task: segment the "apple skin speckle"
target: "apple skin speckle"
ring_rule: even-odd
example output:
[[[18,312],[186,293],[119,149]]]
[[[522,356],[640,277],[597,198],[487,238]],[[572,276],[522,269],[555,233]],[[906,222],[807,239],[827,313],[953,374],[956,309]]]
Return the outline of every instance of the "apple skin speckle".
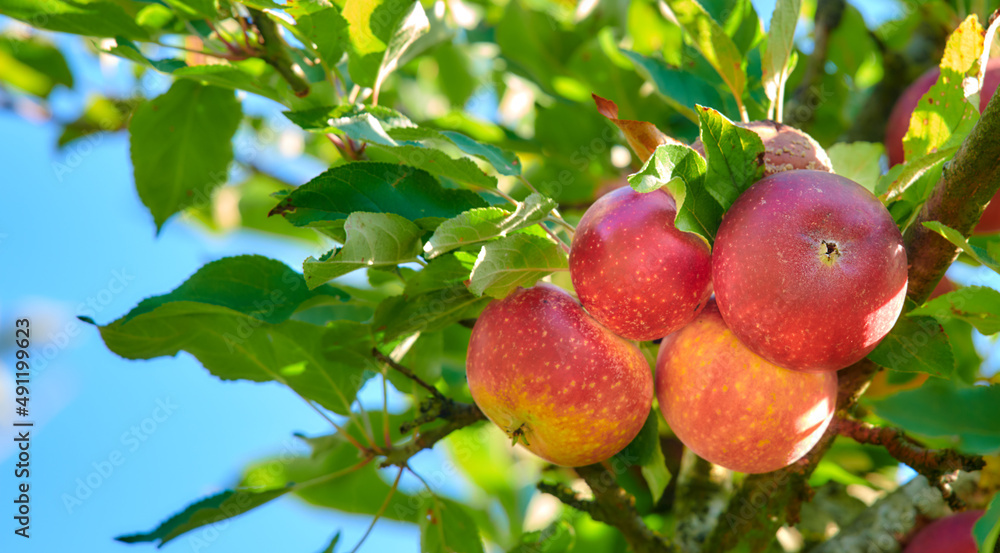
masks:
[[[907,288],[907,258],[902,236],[888,211],[872,193],[851,180],[826,172],[799,170],[782,172],[760,180],[744,192],[724,216],[717,235],[713,255],[713,282],[718,306],[729,328],[750,350],[782,367],[809,371],[836,371],[862,359],[888,334],[902,310]]]
[[[787,466],[804,456],[820,439],[831,421],[835,411],[838,379],[836,373],[810,373],[785,369],[768,362],[745,347],[727,327],[713,299],[694,322],[663,340],[656,363],[656,393],[661,410],[670,427],[683,443],[704,459],[732,470],[747,473],[765,473]]]
[[[653,381],[649,364],[635,345],[615,335],[596,321],[565,291],[544,283],[528,289],[520,288],[502,300],[492,302],[479,317],[473,330],[468,349],[467,372],[470,391],[476,403],[488,418],[538,456],[561,466],[582,466],[602,461],[622,450],[639,432],[646,420],[652,405]]]
[[[711,294],[711,254],[708,244],[699,236],[678,230],[674,225],[676,206],[673,198],[664,190],[640,194],[626,185],[599,198],[586,212],[577,227],[570,254],[569,264],[573,284],[582,304],[593,317],[620,336],[639,341],[662,338],[693,320]]]

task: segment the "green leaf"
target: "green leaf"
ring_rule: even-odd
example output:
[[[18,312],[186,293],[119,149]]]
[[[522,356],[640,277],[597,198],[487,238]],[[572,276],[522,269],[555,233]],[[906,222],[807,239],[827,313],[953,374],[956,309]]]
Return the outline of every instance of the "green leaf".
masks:
[[[442,223],[424,246],[424,252],[430,259],[454,249],[505,236],[515,231],[542,221],[557,204],[554,200],[540,194],[534,193],[518,204],[514,213],[497,207],[478,208],[467,211],[456,217]]]
[[[292,320],[273,325],[254,317],[222,306],[188,301],[174,301],[127,320],[123,318],[100,328],[101,336],[109,350],[127,359],[147,359],[174,355],[183,350],[197,358],[208,371],[223,380],[275,381],[285,384],[304,397],[310,399],[337,413],[348,414],[355,394],[364,381],[364,370],[372,366],[370,352],[373,344],[367,327],[358,323],[339,321],[327,328]]]
[[[264,460],[248,468],[244,477],[244,483],[260,486],[277,487],[314,481],[307,486],[296,486],[295,494],[310,504],[346,512],[371,516],[378,512],[390,492],[390,485],[383,480],[376,467],[377,463],[370,463],[356,470],[347,470],[359,463],[358,450],[339,433],[305,440],[313,447],[312,455],[293,456],[286,453],[273,459]],[[386,519],[415,523],[426,513],[425,500],[396,489],[381,516]],[[390,415],[390,438],[397,442],[401,439],[398,428],[403,419]],[[382,429],[382,412],[375,410],[366,414],[374,428]],[[357,425],[353,424],[346,429],[356,440],[363,439]],[[336,472],[341,474],[331,479]]]
[[[509,551],[509,553],[566,553],[572,549],[576,541],[574,528],[568,521],[560,519],[554,522],[542,530],[523,534],[520,543]]]
[[[167,303],[184,301],[224,307],[268,323],[279,323],[287,320],[304,301],[323,296],[345,300],[350,299],[346,293],[330,286],[322,286],[310,291],[301,275],[279,261],[255,255],[225,258],[205,265],[181,285],[170,293],[145,299],[121,319],[120,323],[126,323]]]
[[[486,144],[476,141],[465,135],[454,131],[441,131],[440,135],[445,137],[466,154],[473,155],[488,162],[501,174],[507,176],[516,176],[521,174],[521,165],[517,156],[511,152],[490,144]]]
[[[498,179],[485,173],[470,158],[452,158],[440,150],[407,144],[393,147],[372,143],[368,149],[383,152],[400,163],[417,167],[433,174],[460,182],[488,188],[496,188]],[[370,151],[370,155],[376,152]]]
[[[677,204],[677,215],[675,221],[678,230],[699,234],[711,244],[718,229],[723,213],[722,208],[705,187],[706,162],[698,153],[689,147],[681,145],[666,144],[658,147],[650,158],[638,172],[627,179],[634,190],[646,193],[665,186]]]
[[[723,104],[722,97],[717,89],[699,76],[668,65],[665,61],[626,50],[621,52],[632,61],[636,70],[655,86],[656,90],[666,99],[671,106],[693,122],[698,122],[696,111],[698,105],[714,105],[719,106]]]
[[[296,28],[301,32],[303,37],[313,43],[324,62],[329,66],[335,66],[343,56],[344,52],[343,44],[347,34],[347,22],[336,7],[330,7],[299,16],[296,20]]]
[[[858,183],[870,191],[875,192],[880,175],[879,161],[884,152],[884,147],[881,143],[859,142],[851,143],[836,143],[827,150],[835,173]]]
[[[1000,450],[1000,427],[995,422],[1000,419],[1000,385],[963,387],[948,380],[930,379],[919,388],[899,392],[884,399],[872,401],[875,414],[889,422],[913,433],[931,437],[959,436],[958,449],[967,453],[982,454],[992,454]]]
[[[73,76],[62,54],[56,47],[45,41],[36,38],[20,39],[7,36],[0,36],[0,82],[8,84],[30,94],[43,98],[47,98],[55,86],[60,84],[69,88],[73,87]]]
[[[979,553],[994,553],[996,545],[1000,536],[1000,494],[996,494],[991,501],[988,508],[982,517],[976,521],[972,532],[978,548]]]
[[[440,330],[461,320],[475,318],[489,302],[491,298],[474,296],[462,283],[448,287],[412,295],[404,295],[387,298],[378,307],[375,314],[373,325],[376,332],[383,332],[383,342],[389,342],[399,337],[407,336],[417,332],[432,332]]]
[[[347,218],[349,214],[358,211],[395,214],[413,221],[429,217],[453,217],[469,209],[487,206],[486,202],[473,192],[443,188],[437,180],[425,171],[410,166],[378,162],[355,162],[331,168],[293,191],[285,197],[271,210],[270,215],[280,214],[297,226],[306,226],[313,223],[334,221]]]
[[[174,83],[168,92],[144,103],[137,108],[130,122],[130,147],[137,191],[141,199],[152,214],[158,231],[169,217],[186,207],[210,201],[212,190],[227,181],[227,168],[233,156],[231,142],[242,116],[240,105],[232,91],[198,84],[191,81],[179,80]]]
[[[420,520],[421,538],[421,552],[426,553],[483,553],[483,545],[478,528],[472,518],[462,505],[447,499],[432,496],[431,501],[432,507],[431,512]]]
[[[77,139],[100,132],[111,132],[123,129],[127,120],[129,107],[125,101],[115,100],[100,96],[94,96],[90,100],[80,117],[64,126],[57,142],[58,146],[62,147]]]
[[[341,536],[341,531],[337,531],[334,535],[330,540],[327,546],[321,553],[335,553],[336,548],[339,543]]]
[[[932,317],[920,316],[910,317],[900,317],[891,331],[867,357],[880,366],[899,371],[910,372],[921,372],[944,378],[951,378],[955,370],[955,361],[950,342],[937,320]]]
[[[907,161],[903,164],[894,166],[889,172],[879,178],[873,192],[880,196],[892,191],[888,198],[891,199],[905,191],[921,177],[934,167],[950,158],[958,150],[958,146],[936,150]],[[834,155],[828,150],[832,160]],[[834,151],[838,144],[830,149]],[[879,169],[876,164],[875,169]]]
[[[203,526],[220,522],[247,512],[271,501],[290,491],[290,487],[262,491],[246,490],[227,490],[192,504],[183,511],[160,524],[157,528],[147,533],[119,536],[114,539],[127,544],[160,541],[156,546],[161,547],[179,536]]]
[[[718,73],[737,99],[742,98],[746,82],[746,76],[742,65],[743,57],[740,51],[727,34],[695,0],[664,0],[662,5],[666,8],[667,16],[684,29],[691,38],[696,48]]]
[[[704,146],[707,163],[705,186],[708,191],[726,211],[739,196],[739,195],[763,176],[765,148],[760,137],[754,131],[738,127],[716,110],[702,106],[697,106],[700,120],[700,136]]]
[[[528,234],[514,234],[484,245],[473,268],[469,290],[478,297],[484,294],[502,299],[519,286],[527,287],[556,270],[568,268],[568,263],[565,254],[559,246],[547,238]]]
[[[430,30],[430,24],[421,2],[413,2],[408,12],[399,22],[387,44],[382,60],[379,66],[373,88],[374,90],[373,97],[377,99],[382,83],[398,66],[404,54],[414,43],[418,39]]]
[[[207,19],[211,20],[216,18],[216,6],[214,0],[163,0],[166,4],[174,8],[174,10],[186,19],[196,20],[199,19]]]
[[[484,174],[471,160],[463,158],[455,159],[434,149],[438,147],[452,147],[490,163],[501,175],[520,175],[521,162],[516,155],[493,145],[481,143],[463,134],[452,131],[439,131],[425,127],[419,127],[403,115],[391,109],[378,106],[345,105],[334,107],[322,107],[306,110],[285,112],[286,117],[309,132],[325,133],[340,131],[353,139],[363,141],[383,152],[404,163],[420,167],[431,173],[480,186],[496,187],[496,178]]]
[[[659,422],[659,414],[652,409],[639,433],[625,449],[615,455],[615,459],[622,463],[627,467],[638,465],[649,486],[654,504],[659,500],[672,477],[667,468],[665,458],[661,449],[658,426]]]
[[[398,145],[397,141],[390,136],[387,131],[399,128],[413,128],[417,126],[405,116],[394,110],[381,106],[358,105],[324,106],[302,110],[284,112],[285,116],[294,123],[307,131],[325,134],[339,130],[343,132],[353,139],[373,143],[392,146]]]
[[[990,288],[979,286],[968,286],[940,296],[911,311],[909,316],[928,316],[933,317],[942,322],[949,319],[957,319],[965,321],[971,324],[983,334],[990,335],[1000,332],[1000,292]]]
[[[513,0],[504,8],[502,16],[496,26],[496,42],[504,59],[511,63],[518,73],[529,77],[546,91],[556,92],[552,85],[553,79],[565,73],[565,66],[570,57],[584,41],[583,35],[565,29],[546,11],[531,9],[529,4],[523,0]]]
[[[935,151],[953,142],[960,142],[968,133],[978,118],[978,106],[966,100],[963,87],[963,80],[967,75],[976,76],[972,71],[978,67],[977,62],[983,50],[983,30],[975,16],[969,16],[948,39],[940,65],[941,73],[939,79],[921,99],[911,116],[909,128],[903,139],[906,160],[913,159]]]
[[[352,81],[362,86],[369,87],[374,86],[388,46],[396,29],[412,8],[414,4],[413,0],[348,0],[344,3],[342,14],[348,23],[349,64],[348,69]]]
[[[791,72],[789,62],[795,50],[794,41],[794,35],[801,8],[801,0],[777,0],[772,16],[768,34],[768,40],[762,54],[762,82],[765,93],[772,103],[772,106],[780,104],[779,98],[784,92],[785,84]]]
[[[1000,264],[991,252],[972,244],[956,230],[936,221],[922,223],[927,228],[936,232],[953,244],[972,257],[981,264],[995,271],[1000,272]]]
[[[95,37],[114,37],[119,35],[134,39],[148,39],[147,33],[118,5],[112,2],[76,0],[0,0],[0,14],[23,21],[37,28]]]
[[[281,81],[275,72],[263,59],[253,58],[241,61],[226,61],[220,60],[210,65],[201,65],[189,66],[181,59],[166,59],[154,60],[146,57],[136,45],[124,37],[115,37],[117,45],[105,52],[173,76],[225,88],[247,91],[280,102],[284,101],[283,94],[275,86],[281,86],[289,95],[288,85]]]
[[[440,332],[428,332],[419,334],[410,346],[408,350],[401,360],[402,364],[407,367],[424,382],[433,384],[441,377],[442,361],[444,346],[444,335]],[[396,371],[388,371],[387,376],[396,389],[404,393],[423,393],[423,389],[416,385],[414,381]]]
[[[332,279],[360,268],[393,265],[415,261],[420,252],[422,229],[412,222],[398,215],[387,213],[376,213],[354,212],[349,215],[345,223],[346,241],[343,247],[329,252],[318,259],[311,257],[304,262],[304,275],[309,288],[313,289]]]
[[[470,278],[471,269],[462,265],[454,255],[443,255],[435,258],[427,266],[407,279],[404,292],[408,297],[432,291],[444,289],[457,285]]]

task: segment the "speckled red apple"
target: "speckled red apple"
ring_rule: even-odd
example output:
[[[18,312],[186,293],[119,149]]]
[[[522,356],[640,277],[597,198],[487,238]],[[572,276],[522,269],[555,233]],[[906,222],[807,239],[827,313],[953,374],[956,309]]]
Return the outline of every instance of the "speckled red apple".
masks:
[[[618,335],[634,340],[649,340],[661,338],[691,321],[698,313],[710,295],[711,273],[711,254],[708,244],[698,236],[678,230],[674,225],[676,206],[674,199],[664,190],[641,194],[626,186],[601,197],[587,210],[576,229],[569,260],[572,282],[581,302],[591,315]]]
[[[621,450],[638,434],[650,411],[653,391],[652,376],[648,363],[635,345],[615,335],[592,318],[569,294],[551,285],[541,284],[529,289],[520,288],[504,299],[491,303],[478,318],[469,343],[467,369],[470,392],[479,408],[513,439],[522,443],[535,454],[557,465],[581,466],[605,460]]]
[[[724,216],[718,232],[713,253],[713,283],[720,310],[731,331],[753,351],[779,366],[806,371],[835,371],[864,358],[892,328],[902,309],[907,286],[907,259],[901,235],[889,213],[874,195],[853,181],[831,173],[812,171],[785,171],[760,180],[743,193]]]
[[[826,152],[811,136],[796,128],[769,120],[747,122],[736,122],[735,125],[755,131],[765,145],[765,176],[788,170],[802,169],[832,171],[832,164]],[[705,153],[703,144],[700,137],[690,146],[704,157]]]
[[[903,553],[977,553],[978,548],[971,531],[977,520],[983,516],[984,510],[968,510],[936,520],[915,534],[905,549]]]
[[[660,407],[671,429],[684,444],[704,459],[732,470],[748,473],[770,472],[791,464],[806,454],[820,439],[833,417],[837,396],[837,373],[809,373],[785,369],[768,362],[745,347],[726,326],[714,301],[710,301],[694,322],[664,339],[656,365],[656,392]]]
[[[934,85],[940,74],[939,68],[935,67],[925,73],[910,85],[898,99],[890,115],[887,125],[885,143],[890,165],[895,165],[904,162],[903,139],[908,130],[912,113],[925,93]],[[979,111],[982,112],[1000,85],[1000,58],[993,58],[988,62],[980,97]],[[975,234],[991,234],[1000,231],[1000,201],[995,197],[987,207],[974,230]]]

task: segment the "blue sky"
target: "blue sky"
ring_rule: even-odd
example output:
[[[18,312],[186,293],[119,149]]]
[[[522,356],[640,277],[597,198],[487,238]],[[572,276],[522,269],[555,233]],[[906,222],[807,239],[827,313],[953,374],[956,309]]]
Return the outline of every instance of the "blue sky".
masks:
[[[254,253],[270,256],[297,268],[312,251],[303,246],[250,233],[212,235],[174,217],[156,237],[151,217],[134,192],[126,133],[104,135],[89,148],[78,144],[60,152],[55,146],[59,131],[55,124],[32,122],[0,110],[0,184],[4,198],[0,205],[0,368],[0,396],[13,397],[13,318],[30,317],[34,352],[47,352],[45,365],[34,364],[29,418],[36,423],[31,435],[31,539],[13,536],[11,499],[3,499],[0,550],[33,552],[65,550],[99,551],[152,550],[150,545],[129,546],[112,541],[113,536],[147,530],[193,501],[235,484],[245,463],[300,446],[291,433],[317,434],[330,431],[329,425],[289,390],[277,385],[223,382],[211,376],[189,355],[131,363],[105,349],[96,330],[77,321],[75,316],[92,309],[99,324],[118,318],[143,298],[172,290],[205,263],[225,256]],[[287,496],[234,521],[202,550],[221,553],[267,550],[320,551],[337,529],[344,529],[343,544],[354,545],[371,519],[315,509]],[[70,118],[83,106],[89,91],[125,92],[131,84],[128,79],[106,78],[91,58],[81,55],[79,40],[65,39],[82,94],[59,89],[53,97],[56,113]],[[362,551],[417,552],[417,528],[381,520]],[[5,398],[0,416],[0,498],[14,493],[11,425],[13,403]],[[301,163],[285,167],[289,178],[305,180],[324,169],[316,164]],[[165,551],[194,551],[184,537],[167,546]],[[251,101],[246,110],[274,112],[275,106]],[[67,509],[63,494],[85,496],[80,504]],[[274,152],[265,152],[263,163],[280,161]],[[78,484],[89,480],[99,484],[89,492]],[[132,426],[147,439],[129,438]],[[168,404],[172,413],[156,408]]]
[[[98,552],[152,549],[113,543],[112,536],[146,530],[193,501],[234,484],[246,462],[298,446],[291,433],[316,434],[329,431],[329,425],[287,389],[276,385],[222,382],[211,376],[190,356],[135,362],[122,360],[105,349],[96,330],[75,320],[89,308],[101,324],[117,318],[145,297],[172,290],[205,263],[229,255],[256,253],[279,259],[296,268],[312,251],[304,246],[247,233],[212,235],[174,217],[156,237],[151,217],[135,194],[125,133],[104,135],[91,146],[56,150],[57,125],[26,120],[0,110],[0,189],[0,265],[3,271],[0,299],[0,421],[0,499],[0,550],[34,552],[67,549]],[[370,519],[310,508],[287,496],[234,521],[204,549],[213,553],[257,551],[320,551],[337,528],[344,530],[343,544],[354,545]],[[36,424],[31,433],[31,540],[13,537],[9,496],[14,493],[11,423],[13,318],[31,319],[33,349],[53,353],[43,366],[35,365],[29,409]],[[78,113],[91,92],[126,93],[134,83],[119,73],[103,73],[92,58],[82,54],[79,39],[64,39],[81,92],[55,91],[56,114],[67,119]],[[417,552],[417,528],[381,520],[362,551]],[[270,151],[261,161],[300,183],[324,169],[314,163],[289,163]],[[954,274],[961,282],[995,278],[982,271],[959,269]],[[274,115],[277,106],[251,100],[246,110]],[[166,552],[194,550],[183,537],[165,548]],[[431,466],[441,457],[434,452],[421,454],[417,466]],[[64,505],[64,495],[87,495],[70,510]],[[126,437],[133,426],[149,438],[138,443]],[[766,14],[771,2],[753,2]],[[109,459],[122,461],[108,473]],[[88,495],[81,485],[97,483]],[[460,482],[446,492],[462,493]]]

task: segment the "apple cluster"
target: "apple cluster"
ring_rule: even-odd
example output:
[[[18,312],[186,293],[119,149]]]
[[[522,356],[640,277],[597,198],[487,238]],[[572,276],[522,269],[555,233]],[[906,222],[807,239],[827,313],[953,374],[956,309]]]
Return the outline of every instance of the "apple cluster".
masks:
[[[907,259],[900,232],[883,204],[861,185],[831,172],[829,160],[819,145],[801,131],[771,122],[747,123],[765,142],[765,177],[748,188],[725,213],[712,246],[700,236],[676,229],[676,200],[664,189],[641,194],[626,185],[599,198],[584,214],[576,230],[569,257],[570,277],[579,300],[548,283],[520,290],[486,308],[475,325],[469,346],[467,369],[471,394],[482,411],[514,440],[555,465],[577,466],[602,461],[625,447],[638,434],[651,409],[654,392],[669,427],[685,445],[710,462],[744,473],[770,472],[799,460],[817,443],[834,416],[837,398],[837,371],[864,358],[892,328],[903,307],[907,282]],[[635,341],[661,340],[654,377]]]

